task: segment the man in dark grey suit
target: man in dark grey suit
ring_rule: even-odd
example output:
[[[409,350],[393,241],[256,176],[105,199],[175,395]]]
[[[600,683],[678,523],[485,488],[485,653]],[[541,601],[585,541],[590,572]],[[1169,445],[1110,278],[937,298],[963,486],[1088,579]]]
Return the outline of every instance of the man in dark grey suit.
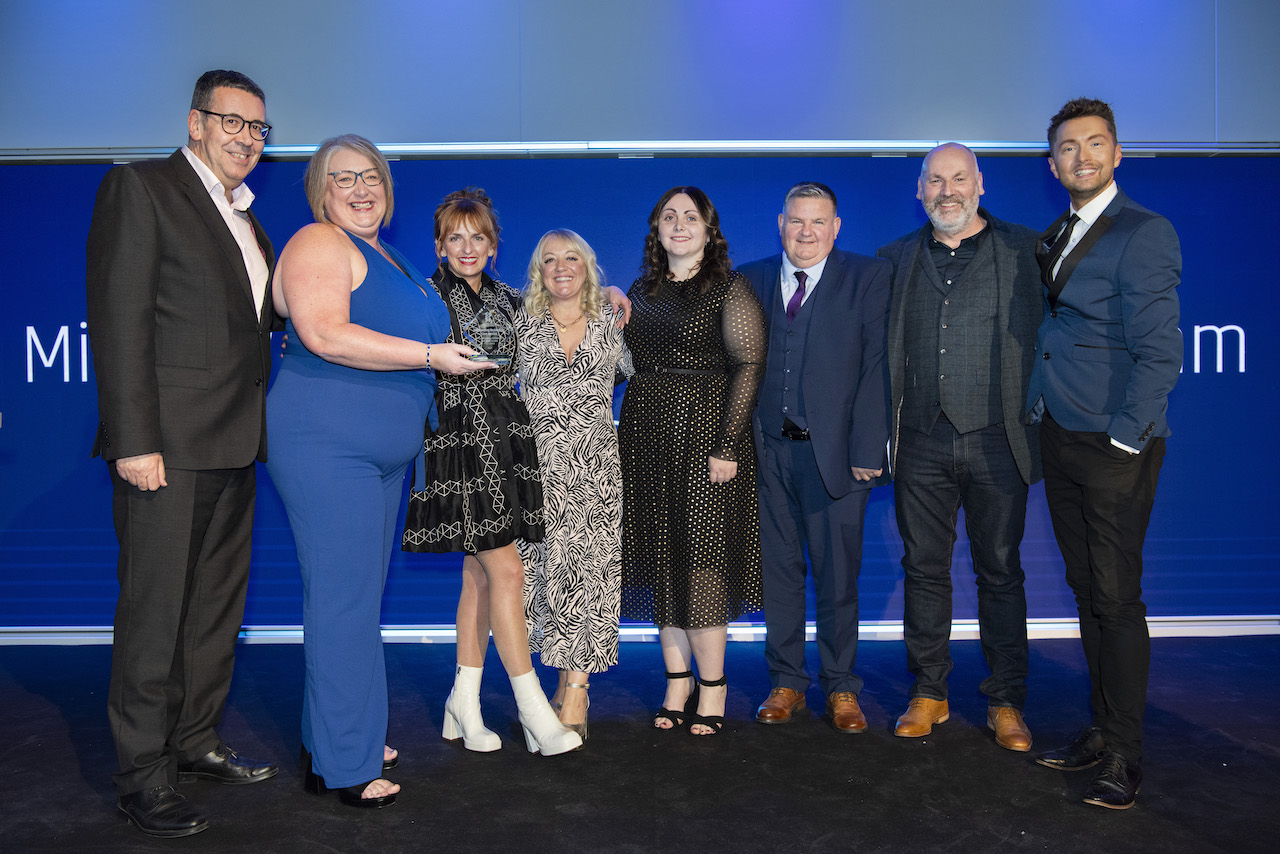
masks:
[[[120,166],[109,171],[99,189],[87,244],[87,309],[99,396],[100,423],[93,452],[108,462],[113,486],[113,515],[120,546],[118,573],[121,589],[116,612],[108,713],[120,765],[115,778],[119,808],[142,833],[162,837],[190,836],[209,824],[176,789],[177,783],[204,778],[227,784],[254,783],[276,775],[277,766],[236,757],[215,732],[227,697],[247,589],[255,492],[255,460],[266,460],[265,401],[273,313],[269,290],[274,254],[264,231],[248,208],[254,197],[242,183],[259,160],[267,132],[264,93],[250,78],[233,71],[210,71],[198,79],[188,115],[188,144],[165,160]]]
[[[831,725],[841,733],[860,733],[868,726],[857,699],[863,681],[853,672],[858,636],[858,577],[861,563],[864,516],[871,487],[885,480],[888,422],[885,353],[890,264],[833,248],[840,225],[834,193],[825,184],[805,182],[790,188],[778,221],[784,254],[744,265],[740,271],[752,282],[765,310],[769,334],[767,366],[758,397],[754,421],[759,462],[763,586],[766,626],[766,654],[773,691],[756,712],[759,723],[785,723],[806,706],[805,692],[810,682],[805,666],[805,603],[806,553],[813,569],[821,684]]]
[[[1044,315],[1038,338],[1039,354],[1027,401],[1030,421],[1040,421],[1046,497],[1069,583],[1077,601],[1081,639],[1091,680],[1092,723],[1062,748],[1042,754],[1037,762],[1062,771],[1102,766],[1083,795],[1086,803],[1114,809],[1130,808],[1141,785],[1142,738],[1150,655],[1145,603],[1141,600],[1142,552],[1165,450],[1168,397],[1180,375],[1183,347],[1179,327],[1180,241],[1169,220],[1131,201],[1113,181],[1122,156],[1111,106],[1096,99],[1069,101],[1052,119],[1048,131],[1050,170],[1068,192],[1071,206],[1042,236],[1038,253],[1044,286]]]
[[[916,190],[931,223],[881,248],[877,254],[895,264],[888,344],[893,424],[890,450],[898,525],[904,544],[904,632],[909,668],[915,678],[908,708],[894,727],[898,737],[921,737],[949,718],[947,679],[953,665],[949,650],[952,610],[951,562],[959,507],[963,507],[978,591],[980,642],[991,674],[979,687],[988,698],[987,723],[1000,747],[1027,752],[1033,739],[1023,719],[1028,661],[1025,591],[1020,555],[1029,485],[1040,479],[1038,430],[1023,423],[1023,408],[1033,364],[1040,309],[1037,232],[998,220],[978,204],[984,183],[972,150],[951,142],[932,150],[924,159]]]

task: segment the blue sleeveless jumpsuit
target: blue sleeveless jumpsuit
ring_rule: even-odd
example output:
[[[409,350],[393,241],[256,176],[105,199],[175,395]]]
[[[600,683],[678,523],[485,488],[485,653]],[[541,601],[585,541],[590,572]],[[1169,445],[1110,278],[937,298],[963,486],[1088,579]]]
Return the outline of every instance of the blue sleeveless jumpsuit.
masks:
[[[304,639],[305,681],[302,723],[302,744],[312,755],[313,768],[331,788],[359,785],[381,776],[389,710],[379,613],[389,560],[400,534],[396,525],[407,467],[423,448],[423,424],[434,421],[435,374],[428,370],[373,371],[350,368],[325,361],[306,349],[289,321],[287,350],[267,401],[269,472],[284,503],[295,539],[304,587]],[[429,343],[447,340],[450,330],[449,311],[430,283],[391,246],[382,245],[406,272],[397,269],[361,239],[352,238],[369,265],[365,279],[351,295],[351,322],[390,335]]]

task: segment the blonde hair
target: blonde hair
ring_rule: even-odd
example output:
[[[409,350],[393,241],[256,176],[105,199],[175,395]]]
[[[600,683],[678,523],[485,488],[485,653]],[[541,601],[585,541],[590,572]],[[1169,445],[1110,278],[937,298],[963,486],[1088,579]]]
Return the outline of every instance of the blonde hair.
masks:
[[[389,164],[385,157],[371,141],[354,134],[345,134],[324,140],[308,163],[304,178],[304,187],[315,222],[323,223],[328,221],[324,208],[324,200],[328,187],[330,162],[334,154],[343,149],[350,150],[364,156],[372,162],[382,177],[385,190],[385,212],[380,226],[385,227],[390,223],[394,206],[394,196]]]
[[[581,256],[586,273],[579,306],[591,318],[598,318],[604,301],[602,291],[605,279],[594,251],[580,235],[570,229],[554,229],[545,233],[538,242],[530,258],[524,295],[525,311],[532,317],[549,310],[550,296],[546,286],[542,268],[542,257],[547,243],[554,238],[559,238],[569,245],[570,249]]]

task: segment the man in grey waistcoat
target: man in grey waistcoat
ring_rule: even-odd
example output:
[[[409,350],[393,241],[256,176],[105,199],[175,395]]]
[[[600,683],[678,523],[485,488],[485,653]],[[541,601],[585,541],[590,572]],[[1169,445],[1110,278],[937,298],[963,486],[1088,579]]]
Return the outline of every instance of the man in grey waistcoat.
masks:
[[[959,507],[963,507],[977,585],[981,645],[990,673],[979,688],[988,698],[987,723],[1000,747],[1027,752],[1033,739],[1023,719],[1028,661],[1024,575],[1019,556],[1029,485],[1042,477],[1037,428],[1025,426],[1021,416],[1032,369],[1041,310],[1035,231],[995,219],[978,204],[984,188],[974,153],[963,145],[947,142],[925,155],[916,191],[930,222],[876,252],[894,264],[888,344],[893,419],[890,450],[898,526],[904,542],[904,635],[913,682],[908,708],[894,727],[897,737],[921,737],[949,718],[947,679],[953,665],[949,650],[952,610],[951,562]]]

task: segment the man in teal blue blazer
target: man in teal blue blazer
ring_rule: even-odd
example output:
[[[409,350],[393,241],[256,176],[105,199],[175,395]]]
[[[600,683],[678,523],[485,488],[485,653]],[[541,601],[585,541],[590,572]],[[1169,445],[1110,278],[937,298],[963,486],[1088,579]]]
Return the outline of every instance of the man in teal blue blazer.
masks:
[[[1064,771],[1102,765],[1084,795],[1084,802],[1117,810],[1131,807],[1141,784],[1142,737],[1150,654],[1145,605],[1141,598],[1142,551],[1168,435],[1167,399],[1178,378],[1183,357],[1177,292],[1181,271],[1180,243],[1170,221],[1132,202],[1117,186],[1112,175],[1122,158],[1111,107],[1102,101],[1076,98],[1055,115],[1049,127],[1050,169],[1070,194],[1071,207],[1042,236],[1037,250],[1046,298],[1028,400],[1029,420],[1040,422],[1046,496],[1056,536],[1078,607],[1081,637],[1091,680],[1092,724],[1064,747],[1040,755],[1038,763]]]

